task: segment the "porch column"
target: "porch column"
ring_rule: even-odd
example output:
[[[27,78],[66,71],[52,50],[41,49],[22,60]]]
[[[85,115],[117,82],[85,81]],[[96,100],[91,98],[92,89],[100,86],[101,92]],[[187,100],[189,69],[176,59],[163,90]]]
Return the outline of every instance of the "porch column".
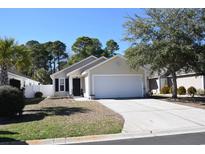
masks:
[[[158,79],[158,92],[160,95],[161,85],[161,76],[159,76]]]
[[[72,95],[73,95],[73,77],[71,76],[69,76],[69,94]]]
[[[205,75],[202,75],[202,89],[205,90]]]

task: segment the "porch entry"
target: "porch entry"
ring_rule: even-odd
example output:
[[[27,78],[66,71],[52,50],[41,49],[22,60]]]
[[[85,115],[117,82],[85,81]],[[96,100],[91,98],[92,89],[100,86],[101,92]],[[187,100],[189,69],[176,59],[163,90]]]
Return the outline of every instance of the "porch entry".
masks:
[[[80,96],[81,95],[81,91],[80,78],[73,78],[73,95],[76,96]]]

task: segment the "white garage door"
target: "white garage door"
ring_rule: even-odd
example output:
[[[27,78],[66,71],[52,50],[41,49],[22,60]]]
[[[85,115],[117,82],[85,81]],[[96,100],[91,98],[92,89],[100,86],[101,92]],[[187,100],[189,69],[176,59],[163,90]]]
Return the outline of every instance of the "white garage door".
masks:
[[[94,83],[93,85],[93,89],[96,98],[121,98],[138,97],[142,97],[143,95],[143,81],[141,76],[133,75],[94,75],[93,78]]]

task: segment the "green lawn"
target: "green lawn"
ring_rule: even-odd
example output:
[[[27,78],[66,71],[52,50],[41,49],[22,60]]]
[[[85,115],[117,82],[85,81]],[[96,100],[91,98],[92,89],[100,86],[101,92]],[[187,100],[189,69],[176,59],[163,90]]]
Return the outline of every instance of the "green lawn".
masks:
[[[4,119],[0,118],[0,142],[9,141],[21,141],[39,139],[69,137],[89,135],[108,134],[116,133],[120,133],[122,129],[124,121],[122,117],[116,113],[103,106],[97,102],[94,101],[80,102],[69,99],[46,99],[37,104],[33,102],[25,107],[24,111],[24,115],[20,118],[10,119]]]

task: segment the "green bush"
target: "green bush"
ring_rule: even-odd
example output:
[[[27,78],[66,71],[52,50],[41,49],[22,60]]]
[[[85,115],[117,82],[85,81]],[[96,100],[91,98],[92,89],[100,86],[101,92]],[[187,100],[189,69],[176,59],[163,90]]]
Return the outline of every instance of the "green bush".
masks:
[[[186,94],[186,90],[184,86],[180,86],[177,90],[178,94],[181,95],[185,95]]]
[[[23,109],[25,105],[23,91],[22,93],[19,89],[9,86],[0,86],[0,116],[14,116],[18,114],[21,115],[23,111]]]
[[[192,96],[193,98],[194,96],[195,95],[197,91],[195,87],[192,86],[187,89],[188,94]]]
[[[163,86],[165,87],[161,88],[160,93],[163,94],[169,94],[170,92],[170,87],[168,86]]]
[[[35,98],[42,98],[43,94],[42,92],[36,92],[35,94]]]

